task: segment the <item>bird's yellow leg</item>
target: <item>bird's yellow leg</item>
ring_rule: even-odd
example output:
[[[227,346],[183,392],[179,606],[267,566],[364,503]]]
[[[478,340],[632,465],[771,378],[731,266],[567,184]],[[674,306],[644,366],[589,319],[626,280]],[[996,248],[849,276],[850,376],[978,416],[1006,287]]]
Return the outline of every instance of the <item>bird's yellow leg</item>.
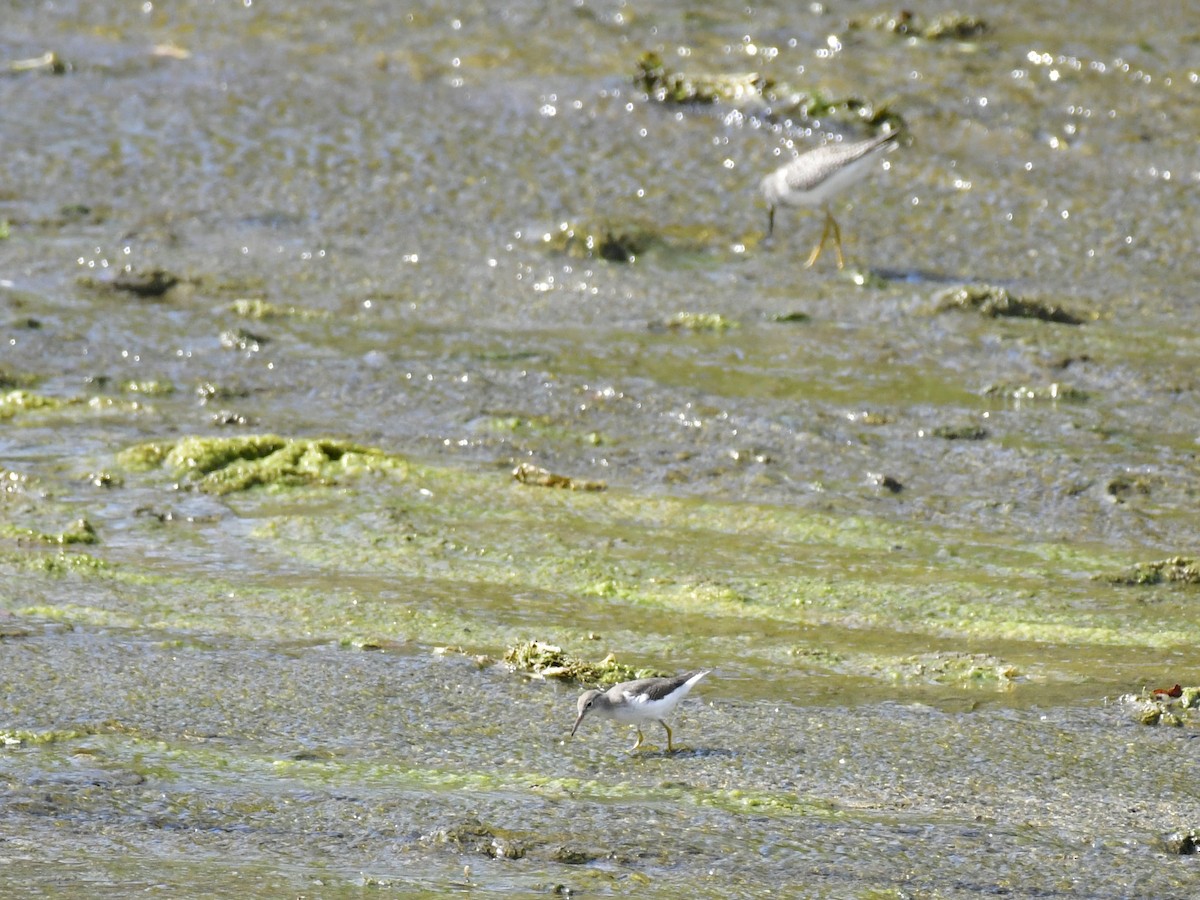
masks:
[[[805,268],[811,268],[819,258],[830,232],[830,224],[832,217],[827,209],[820,240],[813,249],[804,265]]]
[[[835,242],[835,247],[837,262],[837,268],[841,271],[844,267],[844,260],[843,256],[840,229],[835,219],[830,211],[827,210],[828,224],[831,225]]]
[[[669,753],[674,751],[672,740],[672,732],[668,724],[664,721],[660,721],[660,723],[666,731],[668,739],[668,744],[667,749]]]
[[[637,740],[629,752],[635,751],[640,748],[643,742],[644,738],[643,734],[641,731],[640,726],[635,726],[637,730]]]

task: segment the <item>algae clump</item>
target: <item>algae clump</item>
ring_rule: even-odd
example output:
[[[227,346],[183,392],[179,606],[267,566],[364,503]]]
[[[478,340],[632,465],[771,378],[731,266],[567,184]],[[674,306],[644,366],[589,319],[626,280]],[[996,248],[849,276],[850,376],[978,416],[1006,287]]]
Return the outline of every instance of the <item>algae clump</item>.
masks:
[[[1178,556],[1162,560],[1135,564],[1124,572],[1100,577],[1111,583],[1121,585],[1152,585],[1164,583],[1200,584],[1200,561],[1193,558]]]
[[[274,304],[260,298],[238,298],[229,305],[230,312],[240,317],[258,320],[266,320],[290,318],[304,321],[331,318],[330,313],[323,310],[312,310],[289,306],[285,307]]]
[[[187,477],[199,489],[208,493],[225,494],[260,486],[277,487],[333,484],[339,476],[404,469],[404,461],[379,450],[333,439],[294,439],[271,435],[214,438],[190,437],[173,443],[151,442],[127,448],[117,459],[130,469],[146,471],[164,465],[178,475]]]
[[[739,323],[728,318],[718,313],[702,313],[681,311],[665,321],[664,325],[667,329],[680,331],[707,332],[721,333],[739,327]]]
[[[571,656],[563,651],[561,647],[536,640],[532,640],[509,648],[505,653],[504,659],[510,670],[527,672],[540,679],[551,678],[594,684],[606,687],[625,681],[641,678],[659,676],[664,674],[653,670],[637,669],[618,663],[614,655],[610,654],[598,663],[592,663]]]
[[[987,285],[967,285],[943,292],[938,298],[937,312],[959,309],[974,310],[989,318],[1023,318],[1061,324],[1079,325],[1084,323],[1085,317],[1059,306],[1039,300],[1014,296],[1002,287]]]
[[[49,397],[22,389],[17,389],[0,396],[0,420],[10,419],[22,411],[46,409],[59,409],[64,405],[64,401],[56,398]]]
[[[45,544],[70,545],[79,544],[93,544],[99,542],[94,526],[84,518],[79,518],[72,523],[70,527],[57,533],[40,532],[29,528],[20,528],[5,524],[0,524],[0,536],[15,539],[19,541],[29,541]]]

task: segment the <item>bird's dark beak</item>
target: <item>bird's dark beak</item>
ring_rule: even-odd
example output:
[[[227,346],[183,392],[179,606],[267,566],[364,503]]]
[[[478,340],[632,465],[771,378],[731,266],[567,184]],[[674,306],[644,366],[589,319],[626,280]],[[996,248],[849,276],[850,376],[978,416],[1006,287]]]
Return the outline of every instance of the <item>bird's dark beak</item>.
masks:
[[[583,719],[586,714],[586,710],[579,714],[574,725],[570,734],[573,738],[577,730],[579,725]]]

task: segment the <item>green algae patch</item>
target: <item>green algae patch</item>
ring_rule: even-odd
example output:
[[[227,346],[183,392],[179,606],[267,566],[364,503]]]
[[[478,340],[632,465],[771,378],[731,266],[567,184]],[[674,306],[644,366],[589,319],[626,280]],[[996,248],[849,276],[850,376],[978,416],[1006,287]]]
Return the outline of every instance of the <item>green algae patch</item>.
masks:
[[[990,435],[986,428],[972,423],[961,424],[935,427],[931,432],[932,436],[946,440],[954,441],[958,440],[977,441],[985,439]]]
[[[171,450],[173,445],[168,442],[146,442],[118,452],[117,461],[128,470],[138,472],[148,471],[158,468]]]
[[[920,39],[927,41],[972,41],[984,36],[991,30],[985,19],[955,11],[945,12],[928,21],[918,14],[905,9],[894,12],[886,12],[850,19],[849,26],[851,30],[870,30],[888,32],[899,37]]]
[[[239,317],[257,320],[275,320],[290,319],[300,321],[307,321],[328,319],[332,316],[328,311],[276,305],[260,298],[237,298],[228,307],[230,312]]]
[[[187,281],[183,277],[159,267],[141,268],[126,266],[108,278],[98,278],[91,276],[80,276],[76,282],[85,288],[128,293],[143,299],[152,299],[161,298],[176,286]]]
[[[604,436],[596,431],[583,432],[561,423],[556,417],[549,415],[496,414],[488,417],[481,422],[482,428],[492,433],[508,435],[524,439],[546,439],[583,445],[597,446],[606,443]]]
[[[1041,385],[1030,385],[1007,382],[1000,382],[985,386],[980,392],[982,396],[1007,400],[1015,403],[1030,402],[1056,402],[1060,401],[1078,403],[1085,402],[1090,398],[1085,391],[1057,382]]]
[[[137,412],[145,408],[140,402],[122,400],[101,396],[60,398],[47,396],[22,389],[16,389],[0,395],[0,421],[11,420],[20,414],[58,412],[70,409],[84,409],[103,412],[112,411],[127,413]]]
[[[631,263],[654,247],[665,242],[657,229],[634,223],[621,224],[603,223],[593,225],[564,223],[556,231],[543,234],[543,241],[551,250],[574,259],[600,259],[612,262]]]
[[[11,730],[0,730],[0,748],[14,748],[28,746],[46,745],[73,741],[96,734],[98,729],[88,726],[64,729],[54,729],[39,731],[21,729]]]
[[[894,682],[913,683],[925,683],[960,686],[987,686],[1003,689],[1024,677],[1018,667],[991,655],[956,652],[935,652],[897,659],[880,667],[880,673]]]
[[[427,843],[452,845],[458,852],[472,852],[500,859],[523,859],[528,851],[527,846],[513,832],[484,825],[479,819],[474,819],[451,826],[440,828],[423,838]]]
[[[752,98],[762,98],[766,92],[774,88],[774,81],[755,72],[731,73],[701,73],[689,74],[668,69],[658,52],[646,51],[638,60],[633,82],[649,96],[662,103],[707,105],[722,102],[733,104],[743,103]]]
[[[504,653],[504,661],[512,672],[520,671],[542,679],[551,678],[588,684],[607,686],[640,678],[661,676],[665,673],[649,669],[636,669],[618,662],[614,655],[610,654],[598,663],[591,663],[565,653],[559,646],[535,640],[531,640],[511,647]]]
[[[647,50],[637,60],[633,82],[650,100],[669,105],[710,106],[718,103],[759,113],[774,121],[805,119],[840,120],[867,124],[878,127],[887,124],[897,130],[904,126],[903,118],[883,104],[877,104],[858,97],[831,99],[819,90],[805,91],[757,72],[720,73],[704,72],[681,72],[668,67],[659,53]]]
[[[23,389],[15,389],[0,396],[0,421],[10,419],[23,412],[39,410],[58,410],[77,401],[66,400],[46,396]]]
[[[637,225],[607,225],[591,226],[562,223],[557,232],[549,232],[543,236],[543,241],[554,251],[575,259],[592,259],[597,258],[613,262],[631,263],[661,240],[655,232]]]
[[[151,442],[131,447],[119,454],[118,461],[133,470],[149,470],[161,465],[186,478],[201,491],[217,494],[228,494],[261,486],[272,488],[333,484],[343,477],[352,477],[374,472],[404,470],[407,464],[401,459],[372,448],[334,439],[293,439],[270,435],[223,438],[190,437],[173,443]]]
[[[783,324],[809,323],[812,319],[811,315],[805,312],[799,311],[794,311],[772,315],[770,321]]]
[[[113,564],[86,553],[78,552],[60,552],[53,555],[42,554],[24,557],[25,567],[53,576],[62,576],[70,574],[88,574],[110,571],[114,568]]]
[[[1193,558],[1178,556],[1167,559],[1135,564],[1123,572],[1095,577],[1113,584],[1133,586],[1143,586],[1169,583],[1195,585],[1200,583],[1200,562]]]
[[[14,373],[4,369],[0,369],[0,391],[8,392],[18,388],[27,388],[35,385],[38,381],[37,377],[32,375]]]
[[[22,542],[32,542],[42,544],[62,545],[95,544],[99,540],[94,528],[86,518],[79,518],[67,528],[57,533],[50,533],[0,523],[0,536]]]
[[[671,622],[694,620],[696,628],[734,621],[780,632],[776,643],[755,649],[767,658],[794,644],[793,629],[846,628],[887,646],[882,657],[903,656],[920,648],[917,635],[1080,644],[1088,647],[1186,645],[1195,639],[1196,627],[1183,619],[1148,619],[1125,604],[1085,610],[1045,595],[1048,574],[1066,569],[1086,577],[1113,561],[1064,553],[1060,545],[1016,544],[990,534],[947,545],[938,529],[921,530],[876,519],[856,519],[772,506],[636,495],[621,491],[518,490],[500,494],[494,474],[415,465],[403,485],[376,511],[281,518],[256,537],[334,573],[350,570],[391,580],[408,579],[414,590],[447,598],[437,614],[406,611],[389,632],[384,621],[358,621],[367,610],[359,607],[349,622],[333,611],[310,618],[305,626],[315,633],[391,634],[436,645],[459,644],[489,654],[524,638],[528,616],[545,614],[553,624],[539,638],[567,647],[581,632],[597,631],[624,651],[650,657],[661,649],[634,625],[622,626],[626,613],[664,634],[675,634]],[[560,616],[564,594],[587,599],[568,620]],[[924,560],[943,546],[946,552],[935,583]],[[765,568],[752,563],[765,555],[777,561]],[[511,604],[515,594],[524,597],[519,613]]]
[[[680,311],[661,324],[665,329],[681,331],[722,333],[739,327],[739,323],[717,313],[701,313]]]
[[[711,253],[715,247],[723,244],[727,236],[714,228],[695,224],[667,224],[639,221],[624,221],[574,222],[564,221],[554,230],[543,233],[540,240],[550,252],[581,260],[602,260],[610,262],[631,264],[647,254],[697,257]]]
[[[145,396],[169,396],[175,394],[175,387],[170,381],[151,379],[128,380],[121,383],[120,388],[123,392],[138,394]]]
[[[1002,287],[987,285],[968,285],[946,291],[939,295],[936,310],[942,312],[953,310],[973,310],[988,318],[1021,318],[1061,324],[1078,325],[1085,323],[1085,318],[1060,306],[1039,300],[1016,297]]]

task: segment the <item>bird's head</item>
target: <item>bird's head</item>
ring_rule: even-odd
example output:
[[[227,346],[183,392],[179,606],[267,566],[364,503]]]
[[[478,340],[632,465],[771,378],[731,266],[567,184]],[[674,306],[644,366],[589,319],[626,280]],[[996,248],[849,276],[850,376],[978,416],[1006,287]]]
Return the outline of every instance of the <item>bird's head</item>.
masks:
[[[573,736],[587,713],[593,709],[597,699],[602,693],[600,690],[589,690],[579,697],[577,705],[578,716],[570,734]]]

